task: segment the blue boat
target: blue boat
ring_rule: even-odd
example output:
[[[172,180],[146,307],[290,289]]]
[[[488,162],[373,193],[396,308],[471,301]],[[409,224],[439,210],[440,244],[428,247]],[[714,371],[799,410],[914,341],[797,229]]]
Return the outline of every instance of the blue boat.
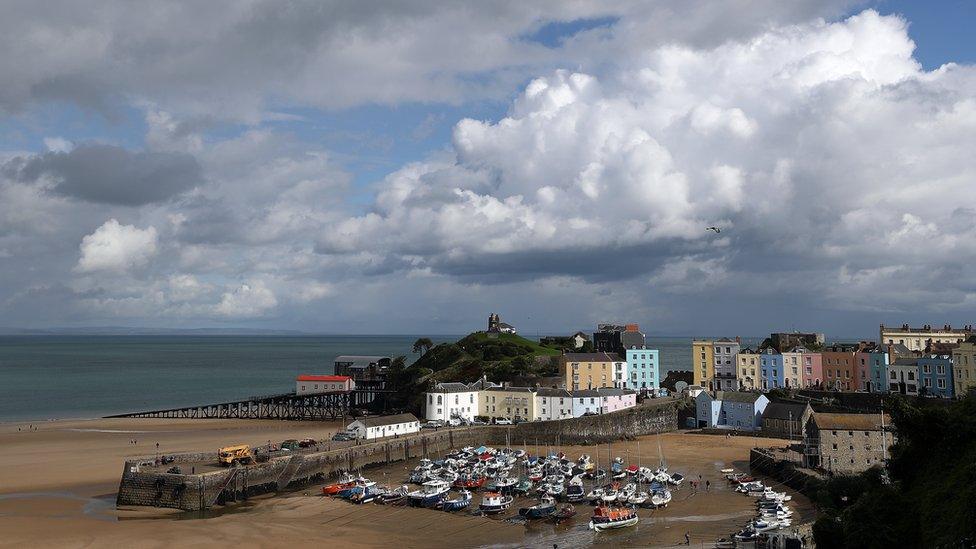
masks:
[[[468,507],[472,500],[472,493],[466,490],[461,490],[458,498],[443,500],[442,505],[443,510],[448,512],[457,511]]]
[[[433,480],[423,483],[421,490],[412,491],[407,494],[408,501],[411,506],[420,507],[431,507],[441,502],[446,496],[450,489],[450,484],[442,480]]]

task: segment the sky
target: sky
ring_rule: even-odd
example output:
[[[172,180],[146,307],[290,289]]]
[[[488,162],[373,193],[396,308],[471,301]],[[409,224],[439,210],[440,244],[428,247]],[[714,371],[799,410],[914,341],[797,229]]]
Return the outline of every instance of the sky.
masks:
[[[276,328],[319,333],[463,333],[482,328],[491,311],[529,335],[591,330],[600,322],[635,322],[651,335],[756,335],[783,330],[821,331],[833,336],[872,337],[879,323],[970,324],[976,305],[976,42],[966,27],[976,13],[975,2],[708,0],[677,2],[273,2],[254,0],[206,2],[7,2],[0,23],[0,320],[0,330],[103,326]]]

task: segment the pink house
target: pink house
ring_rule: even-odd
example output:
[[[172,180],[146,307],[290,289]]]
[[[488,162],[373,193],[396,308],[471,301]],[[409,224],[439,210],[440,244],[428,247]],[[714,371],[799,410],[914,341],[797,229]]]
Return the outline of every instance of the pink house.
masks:
[[[630,390],[606,388],[597,389],[602,398],[603,413],[608,413],[632,407],[636,405],[636,392]]]
[[[821,386],[823,382],[823,376],[822,357],[820,353],[814,352],[802,346],[797,346],[791,352],[798,353],[799,361],[802,365],[801,370],[801,383],[802,387],[814,387]]]

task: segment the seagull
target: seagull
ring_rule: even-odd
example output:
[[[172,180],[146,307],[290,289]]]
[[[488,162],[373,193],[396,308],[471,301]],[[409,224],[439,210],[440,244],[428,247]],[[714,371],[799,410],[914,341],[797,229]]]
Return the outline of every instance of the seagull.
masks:
[[[708,227],[704,230],[709,230],[713,231],[717,234],[721,233],[721,229],[717,227],[711,226],[712,227]]]

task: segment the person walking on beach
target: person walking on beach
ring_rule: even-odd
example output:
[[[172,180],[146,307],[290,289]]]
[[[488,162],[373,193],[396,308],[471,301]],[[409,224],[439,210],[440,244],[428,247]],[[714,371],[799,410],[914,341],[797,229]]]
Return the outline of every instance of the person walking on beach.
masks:
[[[706,492],[708,492],[710,487],[710,481],[706,480]]]
[[[690,545],[690,534],[691,533],[687,532],[684,534],[685,540],[685,545],[691,546]]]

